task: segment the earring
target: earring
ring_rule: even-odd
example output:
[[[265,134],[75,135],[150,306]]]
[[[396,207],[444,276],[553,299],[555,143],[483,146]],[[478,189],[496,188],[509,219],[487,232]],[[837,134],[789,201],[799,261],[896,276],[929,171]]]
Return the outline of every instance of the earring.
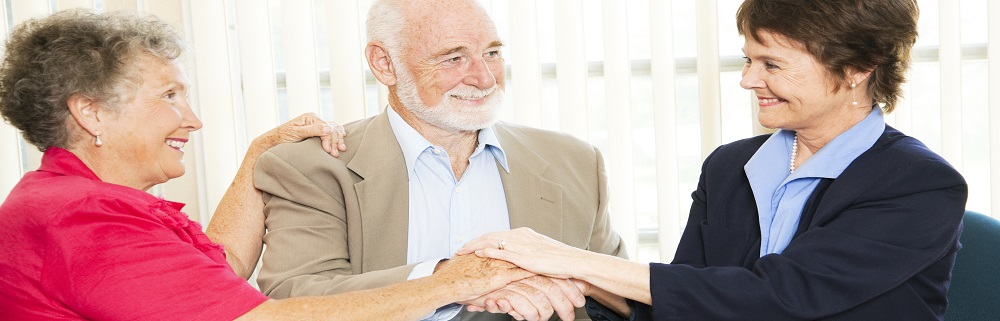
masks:
[[[96,147],[101,147],[103,144],[102,140],[100,139],[100,135],[95,135],[95,141],[94,143]]]
[[[855,89],[857,85],[856,83],[851,83],[850,87],[852,92],[852,101],[853,99],[852,105],[854,106],[858,106],[858,103],[856,99]]]

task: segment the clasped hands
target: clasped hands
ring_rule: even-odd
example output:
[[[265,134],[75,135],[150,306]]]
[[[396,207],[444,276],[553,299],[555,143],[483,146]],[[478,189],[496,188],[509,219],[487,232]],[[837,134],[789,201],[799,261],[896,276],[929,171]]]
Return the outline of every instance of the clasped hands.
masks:
[[[548,320],[555,312],[563,320],[575,320],[574,308],[581,307],[585,304],[585,293],[587,286],[581,282],[568,279],[553,278],[542,275],[535,275],[524,279],[510,283],[504,287],[474,299],[457,303],[465,305],[468,310],[474,312],[506,313],[518,320]]]
[[[477,312],[506,313],[518,320],[547,320],[555,313],[563,320],[575,320],[575,308],[582,307],[591,287],[589,283],[543,269],[536,269],[540,265],[570,264],[573,260],[561,260],[560,258],[569,259],[577,249],[558,242],[527,229],[515,230],[488,234],[469,242],[458,251],[458,255],[474,254],[486,258],[495,258],[511,262],[515,265],[521,263],[527,265],[519,267],[532,272],[532,276],[512,282],[501,288],[471,300],[457,302],[466,306],[469,311]],[[518,249],[502,249],[507,242],[504,238],[518,244]],[[510,257],[526,250],[531,251],[533,255]],[[534,260],[539,256],[549,256],[544,261]]]

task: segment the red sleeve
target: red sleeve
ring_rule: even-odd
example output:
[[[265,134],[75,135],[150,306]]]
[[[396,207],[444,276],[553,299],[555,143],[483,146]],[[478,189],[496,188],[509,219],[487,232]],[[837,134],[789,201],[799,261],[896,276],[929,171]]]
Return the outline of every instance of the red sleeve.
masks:
[[[267,298],[234,273],[225,261],[220,247],[211,243],[196,224],[187,219],[182,212],[165,213],[155,208],[140,209],[117,201],[91,201],[86,204],[74,204],[74,212],[56,220],[50,226],[41,285],[63,304],[88,319],[111,320],[232,320],[264,302]]]

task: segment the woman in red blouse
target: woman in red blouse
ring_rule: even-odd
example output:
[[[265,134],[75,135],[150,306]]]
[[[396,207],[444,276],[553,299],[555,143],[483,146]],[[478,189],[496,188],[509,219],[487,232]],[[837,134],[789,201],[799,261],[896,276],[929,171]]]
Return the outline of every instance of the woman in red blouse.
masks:
[[[253,166],[259,154],[278,143],[324,135],[324,147],[332,154],[338,154],[332,127],[311,115],[301,116],[253,140],[234,181],[221,202],[205,233],[181,211],[183,205],[154,197],[144,190],[184,174],[183,152],[191,133],[203,127],[187,100],[189,84],[179,60],[184,44],[172,28],[156,19],[120,14],[97,15],[76,10],[22,23],[11,34],[0,71],[0,111],[4,119],[22,131],[25,139],[45,152],[39,169],[25,175],[0,207],[0,313],[5,320],[125,320],[144,319],[159,320],[288,319],[393,320],[416,319],[448,303],[477,297],[530,274],[507,263],[466,256],[443,262],[435,275],[385,288],[334,296],[269,300],[246,282],[259,256],[263,231],[262,201],[251,180]]]

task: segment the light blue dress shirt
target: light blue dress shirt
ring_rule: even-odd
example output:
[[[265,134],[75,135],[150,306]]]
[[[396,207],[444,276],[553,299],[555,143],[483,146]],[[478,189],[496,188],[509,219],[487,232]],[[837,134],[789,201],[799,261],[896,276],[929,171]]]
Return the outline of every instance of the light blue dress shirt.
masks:
[[[497,163],[509,174],[506,156],[492,128],[479,130],[477,147],[469,158],[470,163],[460,179],[454,176],[449,156],[443,148],[432,144],[402,119],[390,106],[387,110],[390,125],[403,153],[408,175],[409,199],[409,213],[407,247],[407,264],[420,263],[411,272],[409,280],[430,275],[434,267],[441,259],[450,257],[465,243],[485,233],[510,229],[509,217],[506,198]],[[441,309],[432,316],[428,316],[424,320],[448,320],[461,309]]]
[[[872,147],[885,130],[885,124],[881,109],[875,106],[872,112],[863,120],[835,138],[813,155],[793,172],[789,174],[789,168],[794,132],[782,130],[776,132],[761,146],[744,167],[754,195],[758,212],[761,235],[760,257],[773,253],[781,254],[790,242],[796,231],[806,202],[822,178],[836,178],[860,155]]]

